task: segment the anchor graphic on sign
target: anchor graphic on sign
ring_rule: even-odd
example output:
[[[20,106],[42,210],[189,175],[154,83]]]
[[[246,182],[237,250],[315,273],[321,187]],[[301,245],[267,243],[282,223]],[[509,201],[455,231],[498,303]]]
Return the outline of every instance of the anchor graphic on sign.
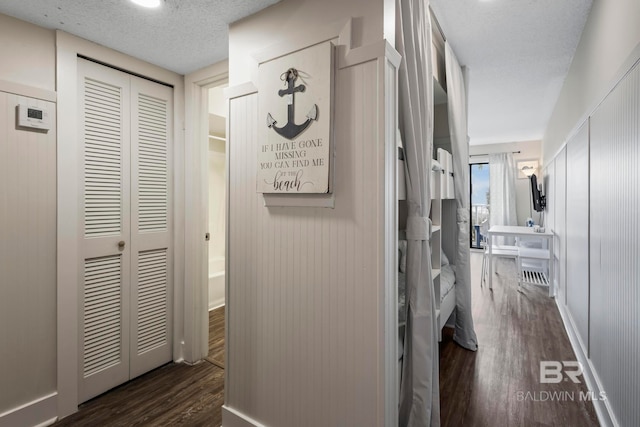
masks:
[[[304,92],[306,88],[304,84],[295,87],[295,82],[298,77],[298,70],[291,68],[282,74],[287,83],[287,89],[279,90],[277,94],[281,97],[288,95],[288,121],[284,126],[280,127],[275,126],[277,122],[273,118],[268,112],[267,121],[267,126],[274,129],[280,135],[290,140],[294,139],[304,131],[310,125],[312,120],[317,120],[318,110],[315,103],[306,116],[307,120],[303,123],[299,125],[295,124],[294,111],[295,101],[294,94],[297,92]]]

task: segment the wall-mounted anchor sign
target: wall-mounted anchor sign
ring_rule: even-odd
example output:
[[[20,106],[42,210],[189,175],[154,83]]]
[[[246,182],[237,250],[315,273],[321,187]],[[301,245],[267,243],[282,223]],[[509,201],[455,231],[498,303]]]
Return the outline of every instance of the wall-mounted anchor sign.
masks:
[[[333,63],[334,51],[332,43],[328,41],[259,63],[258,76],[258,115],[246,116],[255,119],[258,132],[256,166],[256,192],[266,194],[329,194],[333,192],[332,183],[333,158],[332,125]],[[265,200],[274,199],[268,195]],[[287,113],[285,118],[285,103]]]
[[[295,123],[295,92],[304,92],[306,87],[303,83],[295,87],[295,82],[298,78],[298,72],[295,68],[291,68],[284,73],[282,79],[287,81],[287,88],[277,91],[280,97],[288,96],[288,102],[287,123],[281,127],[276,126],[277,122],[269,112],[267,116],[267,126],[275,130],[280,135],[290,140],[294,139],[306,129],[307,129],[313,120],[317,120],[318,112],[317,104],[313,105],[306,116],[307,120],[299,125]]]

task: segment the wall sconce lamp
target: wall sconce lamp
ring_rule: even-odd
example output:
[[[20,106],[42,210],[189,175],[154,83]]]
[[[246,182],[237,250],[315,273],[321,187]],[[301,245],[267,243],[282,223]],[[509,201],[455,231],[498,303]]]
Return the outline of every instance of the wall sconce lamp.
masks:
[[[528,178],[535,173],[536,169],[535,167],[527,165],[526,165],[521,168],[522,173],[528,177]]]

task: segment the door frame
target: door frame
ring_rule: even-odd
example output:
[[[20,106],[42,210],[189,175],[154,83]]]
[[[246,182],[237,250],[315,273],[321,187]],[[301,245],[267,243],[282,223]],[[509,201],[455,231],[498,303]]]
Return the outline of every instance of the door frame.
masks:
[[[77,57],[82,56],[173,86],[174,149],[173,176],[174,196],[173,209],[174,219],[173,242],[174,289],[173,322],[173,361],[180,361],[184,359],[185,325],[185,307],[184,303],[185,283],[185,218],[184,213],[185,199],[177,196],[190,193],[185,189],[184,89],[183,76],[61,31],[56,30],[56,66],[57,118],[57,273],[57,370],[58,419],[77,412],[78,403],[79,357],[79,329],[78,310],[81,297],[79,263],[79,237],[82,231],[78,179],[81,163],[82,144],[78,137],[78,90]]]
[[[190,317],[185,322],[185,339],[184,358],[187,363],[194,363],[208,356],[209,347],[208,340],[209,327],[208,306],[208,242],[204,239],[208,230],[208,134],[207,106],[209,88],[228,83],[228,59],[196,71],[185,76],[185,139],[190,142],[185,149],[185,165],[190,165],[185,170],[185,244],[185,315]],[[226,201],[226,232],[228,236],[228,149],[227,152],[227,165],[225,169]],[[225,274],[225,290],[227,294],[228,274]],[[228,237],[224,243],[228,254]]]

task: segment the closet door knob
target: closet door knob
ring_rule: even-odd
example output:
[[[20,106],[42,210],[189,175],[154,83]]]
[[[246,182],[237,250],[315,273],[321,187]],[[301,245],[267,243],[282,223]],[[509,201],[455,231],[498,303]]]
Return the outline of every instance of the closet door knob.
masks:
[[[118,244],[119,249],[123,249],[125,246],[125,241],[119,241]]]

